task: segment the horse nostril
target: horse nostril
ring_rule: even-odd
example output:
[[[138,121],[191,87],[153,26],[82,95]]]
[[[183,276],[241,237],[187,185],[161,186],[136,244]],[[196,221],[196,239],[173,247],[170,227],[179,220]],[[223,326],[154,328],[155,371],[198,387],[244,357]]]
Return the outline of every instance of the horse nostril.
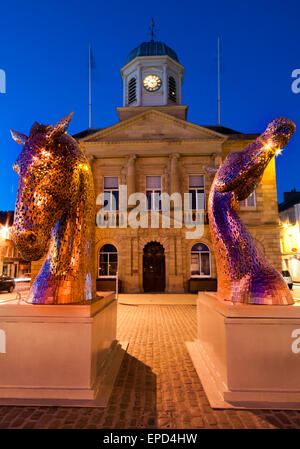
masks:
[[[32,243],[36,242],[36,237],[34,233],[30,233],[27,238],[30,243]]]
[[[279,127],[277,131],[278,133],[287,135],[291,134],[291,129],[289,127],[285,126],[280,126],[282,127]]]

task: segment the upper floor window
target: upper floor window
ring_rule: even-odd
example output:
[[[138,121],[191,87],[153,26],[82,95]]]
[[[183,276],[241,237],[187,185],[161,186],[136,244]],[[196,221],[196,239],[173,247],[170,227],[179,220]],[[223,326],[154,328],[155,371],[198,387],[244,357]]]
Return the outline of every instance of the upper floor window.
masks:
[[[191,276],[196,277],[211,277],[211,270],[210,251],[207,245],[203,243],[195,243],[191,249]]]
[[[100,250],[99,254],[98,277],[116,277],[118,268],[118,254],[117,250],[115,246],[111,244],[104,244]]]
[[[161,210],[161,184],[162,186],[161,176],[146,176],[146,188],[147,206],[148,210],[155,210],[157,211]]]
[[[132,78],[131,78],[128,84],[128,104],[130,104],[136,101],[136,78],[134,77]]]
[[[176,85],[176,81],[174,77],[173,76],[169,76],[168,81],[168,95],[169,99],[175,102],[176,104],[177,98]]]
[[[204,175],[190,175],[189,178],[189,191],[190,197],[189,208],[192,210],[204,210],[205,208],[204,199],[205,195],[205,182]]]
[[[240,201],[240,206],[243,208],[256,208],[256,194],[255,190],[244,200]]]
[[[106,211],[115,211],[119,210],[119,181],[118,177],[104,177],[104,206]]]

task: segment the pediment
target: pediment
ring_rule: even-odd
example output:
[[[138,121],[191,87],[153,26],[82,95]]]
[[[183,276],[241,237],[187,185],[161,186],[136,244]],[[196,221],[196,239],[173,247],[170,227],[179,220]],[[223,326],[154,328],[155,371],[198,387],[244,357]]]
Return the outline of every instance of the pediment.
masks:
[[[143,141],[151,141],[155,140],[159,141],[192,140],[216,141],[223,142],[227,137],[219,133],[159,111],[151,110],[149,110],[117,124],[99,131],[82,139],[82,142],[102,142]]]

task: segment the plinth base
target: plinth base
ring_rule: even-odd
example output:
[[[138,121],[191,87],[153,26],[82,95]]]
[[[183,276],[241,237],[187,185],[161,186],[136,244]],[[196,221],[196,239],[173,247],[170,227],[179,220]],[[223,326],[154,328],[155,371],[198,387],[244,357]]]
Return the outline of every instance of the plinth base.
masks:
[[[198,339],[194,342],[187,342],[187,347],[212,408],[300,409],[300,305],[282,306],[261,306],[236,304],[220,301],[212,294],[199,293],[197,304],[198,326]]]
[[[99,300],[90,305],[35,305],[23,303],[8,303],[0,304],[0,405],[72,406],[103,407],[107,405],[113,385],[127,347],[126,343],[119,344],[116,339],[117,307],[114,292],[103,292]]]

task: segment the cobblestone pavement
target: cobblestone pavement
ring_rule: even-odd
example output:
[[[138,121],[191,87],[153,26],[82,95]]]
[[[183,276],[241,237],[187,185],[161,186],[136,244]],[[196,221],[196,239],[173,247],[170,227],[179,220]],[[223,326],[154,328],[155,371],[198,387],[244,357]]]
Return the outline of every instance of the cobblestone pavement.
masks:
[[[0,407],[0,428],[144,428],[300,428],[300,411],[276,411],[212,410],[209,404],[185,346],[185,341],[194,340],[196,335],[196,307],[192,305],[141,305],[137,306],[119,305],[119,340],[129,341],[129,346],[116,381],[108,407],[104,409],[44,407]]]

